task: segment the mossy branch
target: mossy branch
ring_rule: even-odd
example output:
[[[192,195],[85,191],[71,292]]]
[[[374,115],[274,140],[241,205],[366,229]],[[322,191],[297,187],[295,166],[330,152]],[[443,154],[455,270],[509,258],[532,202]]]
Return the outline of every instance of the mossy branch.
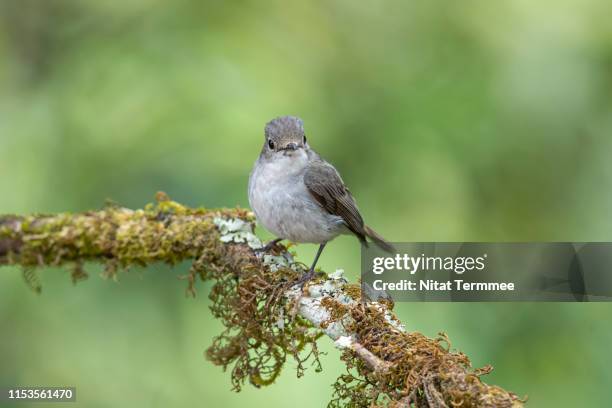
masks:
[[[214,363],[230,369],[234,389],[239,390],[246,380],[258,387],[274,383],[288,357],[296,360],[298,376],[303,374],[307,361],[320,370],[317,341],[323,335],[330,337],[340,349],[348,370],[336,381],[330,406],[372,407],[381,406],[404,407],[521,407],[524,403],[517,396],[498,387],[485,384],[480,378],[492,368],[472,369],[466,355],[451,350],[449,339],[443,334],[433,339],[406,330],[392,311],[392,303],[362,302],[360,286],[346,282],[340,270],[308,284],[303,294],[293,283],[308,267],[296,261],[286,247],[277,246],[271,255],[255,251],[262,244],[253,233],[254,221],[252,214],[245,209],[191,209],[172,201],[159,192],[156,204],[150,204],[140,211],[117,207],[77,214],[18,216],[0,216],[0,265],[22,265],[28,283],[35,289],[40,290],[35,270],[39,267],[69,265],[75,282],[87,276],[82,266],[86,261],[103,263],[106,276],[115,277],[118,271],[134,266],[142,267],[159,262],[171,264],[190,259],[193,263],[187,276],[189,293],[194,295],[196,278],[213,280],[211,311],[226,327],[207,351],[207,357]]]

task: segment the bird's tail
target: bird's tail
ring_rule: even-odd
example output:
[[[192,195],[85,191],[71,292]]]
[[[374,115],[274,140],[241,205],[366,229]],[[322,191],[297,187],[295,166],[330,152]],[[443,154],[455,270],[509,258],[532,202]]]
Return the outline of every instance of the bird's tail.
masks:
[[[381,236],[376,232],[372,229],[366,225],[364,225],[364,229],[366,234],[378,247],[387,252],[392,253],[396,252],[396,249]]]

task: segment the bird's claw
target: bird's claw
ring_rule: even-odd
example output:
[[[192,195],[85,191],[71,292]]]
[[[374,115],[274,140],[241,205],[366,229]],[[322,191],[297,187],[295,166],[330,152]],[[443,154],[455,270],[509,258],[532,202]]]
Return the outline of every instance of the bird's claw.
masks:
[[[259,253],[264,253],[268,252],[272,249],[277,246],[277,244],[283,239],[275,239],[270,241],[265,245],[259,248],[254,249],[254,252]]]
[[[293,283],[292,287],[298,286],[300,290],[300,295],[296,297],[294,302],[294,306],[290,315],[294,316],[298,313],[300,301],[305,294],[304,291],[305,285],[312,280],[315,276],[320,275],[326,276],[324,272],[315,272],[314,269],[310,269],[308,272],[303,275]]]
[[[315,271],[311,268],[308,272],[303,275],[296,281],[295,285],[298,285],[303,292],[304,287],[309,281],[313,279],[315,275]]]
[[[308,272],[298,279],[298,284],[302,285],[302,286],[309,281],[314,277],[314,270],[310,269]]]

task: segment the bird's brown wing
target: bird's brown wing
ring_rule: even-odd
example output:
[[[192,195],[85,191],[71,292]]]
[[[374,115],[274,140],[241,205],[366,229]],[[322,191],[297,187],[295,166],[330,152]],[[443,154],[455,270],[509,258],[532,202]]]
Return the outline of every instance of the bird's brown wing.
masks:
[[[365,243],[367,234],[364,228],[364,222],[361,216],[354,200],[351,194],[344,184],[336,169],[331,165],[322,161],[317,160],[310,163],[307,167],[304,176],[304,183],[311,194],[322,207],[330,214],[340,216],[346,225],[361,241]]]

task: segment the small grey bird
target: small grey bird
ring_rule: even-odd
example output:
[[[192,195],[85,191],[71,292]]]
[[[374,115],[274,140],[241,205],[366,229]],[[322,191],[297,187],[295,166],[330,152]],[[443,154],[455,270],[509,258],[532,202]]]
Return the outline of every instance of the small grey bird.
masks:
[[[250,204],[259,222],[268,230],[278,237],[265,246],[267,250],[282,239],[300,243],[315,243],[320,245],[310,270],[298,281],[302,285],[313,277],[316,264],[326,244],[338,235],[352,233],[367,247],[366,236],[385,251],[393,252],[393,247],[374,231],[365,225],[353,198],[336,169],[317,154],[308,144],[301,119],[291,116],[284,116],[272,120],[265,126],[265,139],[263,147],[250,175],[248,191]]]

